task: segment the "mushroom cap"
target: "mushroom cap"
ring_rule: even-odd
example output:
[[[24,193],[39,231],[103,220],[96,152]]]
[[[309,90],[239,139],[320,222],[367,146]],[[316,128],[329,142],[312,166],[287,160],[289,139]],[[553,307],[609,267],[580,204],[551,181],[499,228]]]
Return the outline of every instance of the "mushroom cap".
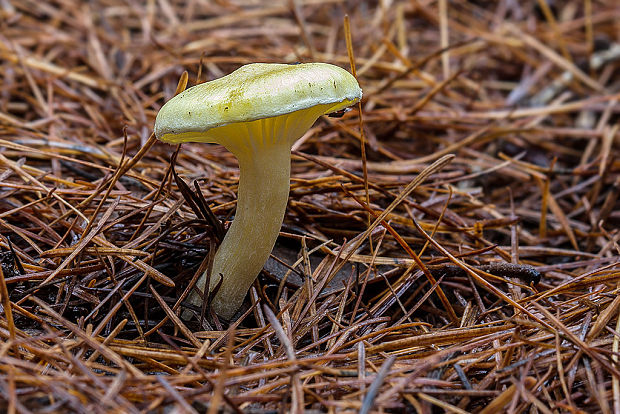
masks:
[[[191,87],[168,101],[161,109],[156,118],[154,131],[157,138],[165,142],[173,143],[198,141],[209,142],[218,142],[201,134],[216,127],[274,117],[312,108],[321,110],[316,116],[337,111],[347,107],[361,99],[362,91],[356,79],[348,72],[340,67],[325,63],[283,64],[254,63],[243,66],[228,75],[218,79]]]

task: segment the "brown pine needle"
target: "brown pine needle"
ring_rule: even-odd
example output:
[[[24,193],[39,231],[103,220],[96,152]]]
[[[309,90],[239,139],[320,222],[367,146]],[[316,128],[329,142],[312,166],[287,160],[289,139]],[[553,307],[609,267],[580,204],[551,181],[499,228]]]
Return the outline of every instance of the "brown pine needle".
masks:
[[[244,0],[127,2],[15,1],[0,1],[0,412],[370,412],[615,412],[620,410],[619,330],[620,234],[619,47],[617,0],[584,0],[517,2],[280,0],[274,3]],[[196,83],[213,81],[250,62],[290,63],[328,62],[353,72],[363,89],[363,101],[339,118],[321,117],[293,147],[289,199],[280,233],[269,259],[233,320],[225,322],[209,309],[186,300],[200,274],[208,268],[235,213],[238,192],[239,162],[227,149],[211,144],[163,145],[152,135],[156,115],[166,101]],[[182,315],[201,315],[205,318],[185,320]]]

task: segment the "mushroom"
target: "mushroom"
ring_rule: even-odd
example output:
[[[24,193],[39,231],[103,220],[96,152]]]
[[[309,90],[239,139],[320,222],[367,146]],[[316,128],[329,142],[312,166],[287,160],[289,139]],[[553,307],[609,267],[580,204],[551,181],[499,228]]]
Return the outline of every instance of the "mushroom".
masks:
[[[292,64],[272,64],[256,63],[243,66],[224,77],[189,88],[167,102],[158,113],[154,127],[156,138],[168,143],[201,142],[221,144],[237,157],[240,170],[237,205],[235,217],[215,255],[209,287],[211,293],[222,280],[211,304],[212,308],[220,317],[230,320],[242,304],[248,290],[268,259],[279,233],[287,205],[290,182],[290,155],[292,145],[309,129],[319,116],[341,110],[360,100],[362,92],[356,79],[347,71],[339,67],[324,63]],[[193,291],[188,300],[192,305],[201,306],[202,296]],[[199,279],[196,286],[201,292],[205,292],[206,272]]]

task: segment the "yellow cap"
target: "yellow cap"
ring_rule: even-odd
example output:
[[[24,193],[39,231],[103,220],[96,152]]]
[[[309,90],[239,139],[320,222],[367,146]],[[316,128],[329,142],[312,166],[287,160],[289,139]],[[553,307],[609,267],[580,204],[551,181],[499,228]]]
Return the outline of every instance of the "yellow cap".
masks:
[[[208,131],[227,125],[264,119],[311,109],[315,112],[319,109],[317,116],[346,108],[361,99],[362,91],[356,79],[348,72],[340,67],[324,63],[290,64],[276,64],[256,63],[243,66],[224,77],[189,88],[166,103],[158,113],[155,124],[155,134],[158,139],[169,143],[192,142],[213,142],[224,144],[221,133],[208,133]]]

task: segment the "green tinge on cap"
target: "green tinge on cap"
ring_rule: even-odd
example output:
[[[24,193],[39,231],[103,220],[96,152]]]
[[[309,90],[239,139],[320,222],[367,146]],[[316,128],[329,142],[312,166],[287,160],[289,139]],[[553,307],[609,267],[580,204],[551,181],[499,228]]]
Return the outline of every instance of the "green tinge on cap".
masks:
[[[243,66],[224,77],[189,88],[166,103],[158,113],[155,124],[155,134],[158,139],[167,142],[187,142],[177,135],[190,137],[213,128],[233,123],[246,122],[278,116],[314,107],[320,105],[328,109],[323,113],[335,112],[351,105],[361,99],[362,92],[356,79],[348,72],[340,67],[324,63],[312,63],[295,65],[255,63]]]

